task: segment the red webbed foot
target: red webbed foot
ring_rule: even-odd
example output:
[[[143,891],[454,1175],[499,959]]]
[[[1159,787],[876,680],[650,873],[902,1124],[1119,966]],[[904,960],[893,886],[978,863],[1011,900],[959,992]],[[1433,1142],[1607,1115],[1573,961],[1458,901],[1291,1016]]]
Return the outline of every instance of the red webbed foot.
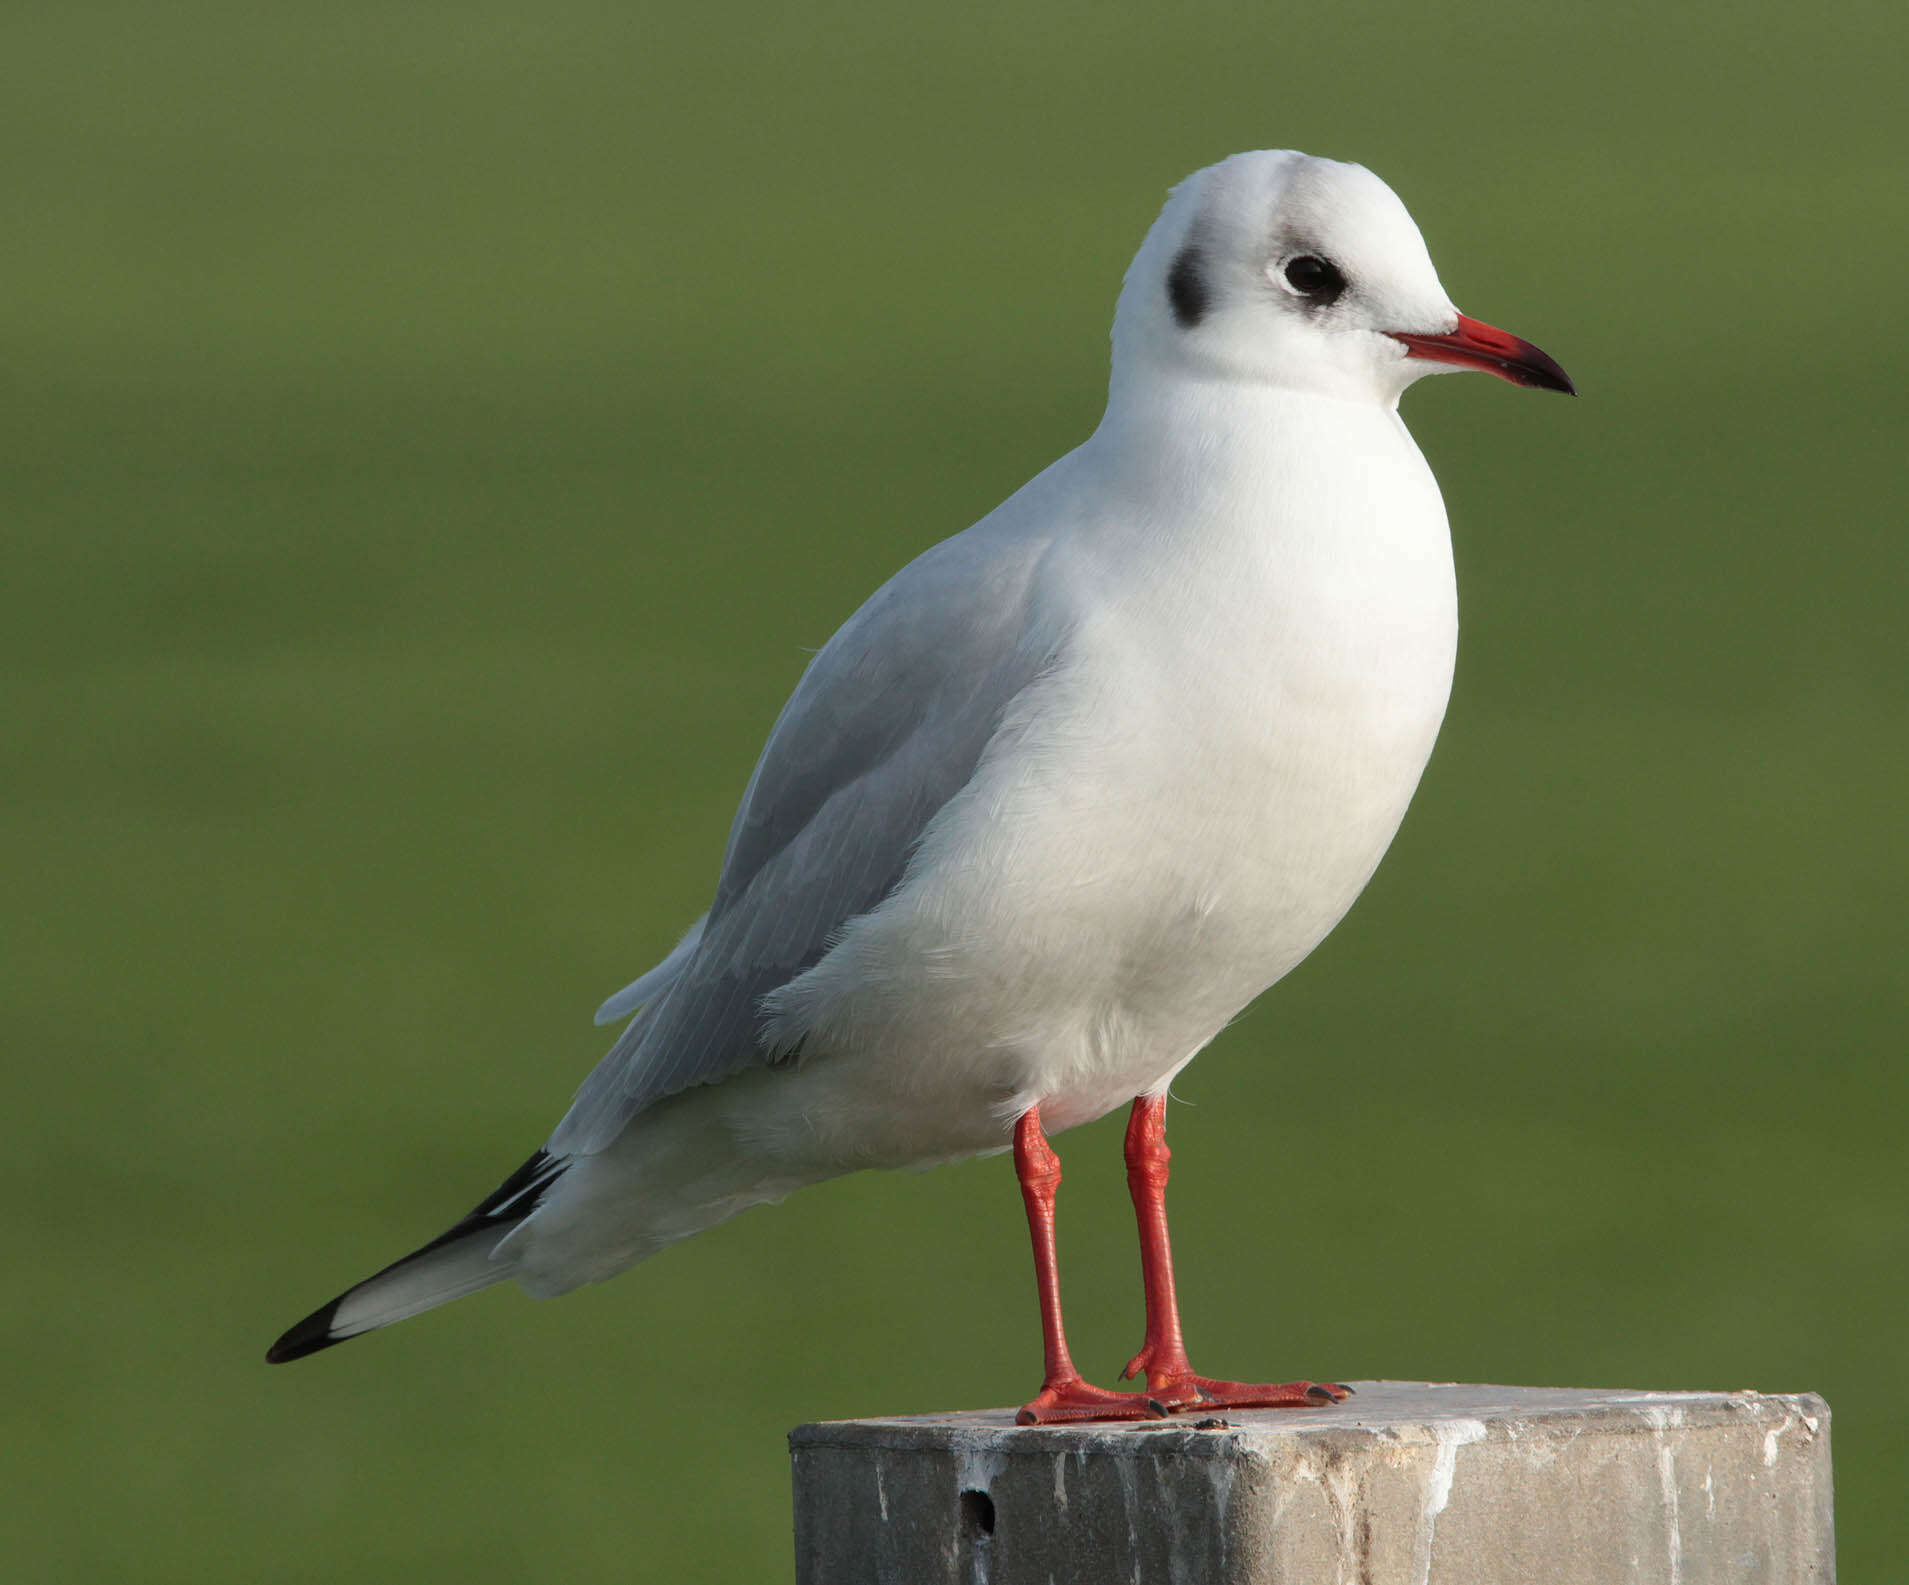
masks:
[[[1300,1380],[1275,1384],[1247,1383],[1205,1377],[1189,1373],[1150,1382],[1148,1396],[1171,1414],[1207,1408],[1319,1407],[1343,1401],[1352,1394],[1352,1389],[1342,1384]]]
[[[1077,1376],[1046,1384],[1037,1396],[1017,1412],[1016,1424],[1027,1425],[1090,1421],[1144,1420],[1163,1417],[1169,1410],[1157,1404],[1151,1394],[1114,1392],[1094,1386]]]
[[[1123,1380],[1145,1373],[1149,1397],[1171,1414],[1198,1408],[1315,1407],[1341,1402],[1352,1394],[1352,1389],[1342,1384],[1302,1380],[1283,1383],[1247,1383],[1195,1375],[1183,1354],[1173,1359],[1170,1350],[1159,1350],[1150,1342],[1127,1363]],[[1166,1356],[1158,1367],[1154,1363],[1156,1353]]]

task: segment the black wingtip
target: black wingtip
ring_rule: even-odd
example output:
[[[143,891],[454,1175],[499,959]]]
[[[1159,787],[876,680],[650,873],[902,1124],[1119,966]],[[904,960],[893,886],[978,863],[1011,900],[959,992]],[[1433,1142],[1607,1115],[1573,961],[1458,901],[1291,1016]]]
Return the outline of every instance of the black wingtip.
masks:
[[[292,1361],[356,1337],[384,1322],[336,1336],[332,1331],[336,1313],[346,1299],[424,1257],[478,1233],[501,1235],[501,1231],[529,1217],[570,1163],[540,1148],[474,1210],[437,1238],[397,1260],[298,1322],[281,1336],[266,1353],[266,1362],[276,1364]]]
[[[265,1357],[268,1363],[277,1364],[295,1360],[348,1340],[348,1336],[332,1336],[331,1325],[342,1300],[341,1296],[318,1309],[287,1330],[268,1350]]]

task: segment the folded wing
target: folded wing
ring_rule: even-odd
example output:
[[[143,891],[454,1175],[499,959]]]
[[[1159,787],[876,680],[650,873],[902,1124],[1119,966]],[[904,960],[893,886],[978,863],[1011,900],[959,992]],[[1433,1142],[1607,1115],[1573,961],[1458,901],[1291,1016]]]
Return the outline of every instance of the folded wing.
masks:
[[[772,731],[732,826],[712,910],[665,962],[604,1005],[609,1017],[643,1008],[584,1084],[548,1147],[566,1155],[606,1148],[634,1115],[658,1099],[772,1059],[759,1040],[762,997],[819,962],[847,922],[877,905],[896,887],[929,819],[969,781],[1009,705],[1048,662],[1056,636],[1038,631],[1031,594],[1043,545],[980,526],[925,553],[881,589],[814,658]]]

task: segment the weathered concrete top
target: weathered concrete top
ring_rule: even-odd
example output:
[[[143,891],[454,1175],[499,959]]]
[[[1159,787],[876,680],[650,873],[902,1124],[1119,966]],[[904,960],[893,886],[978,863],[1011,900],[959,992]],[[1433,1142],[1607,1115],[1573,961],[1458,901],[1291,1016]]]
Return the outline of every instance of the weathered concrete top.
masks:
[[[1301,1581],[1353,1585],[1575,1581],[1832,1581],[1833,1539],[1827,1405],[1813,1394],[1611,1391],[1366,1381],[1346,1404],[1301,1410],[1245,1410],[1128,1424],[1016,1428],[1009,1410],[809,1424],[790,1436],[796,1464],[798,1579],[820,1581],[987,1581],[992,1585],[1077,1580]]]

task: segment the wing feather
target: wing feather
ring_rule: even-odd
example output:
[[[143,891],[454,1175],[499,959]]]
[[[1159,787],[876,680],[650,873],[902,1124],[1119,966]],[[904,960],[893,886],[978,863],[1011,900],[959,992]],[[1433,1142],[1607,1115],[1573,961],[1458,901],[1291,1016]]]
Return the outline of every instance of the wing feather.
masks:
[[[1051,647],[1032,622],[1032,591],[1044,542],[987,531],[986,523],[929,550],[883,587],[814,658],[773,728],[733,823],[712,908],[700,927],[665,962],[604,1005],[611,1017],[644,1006],[581,1088],[550,1143],[553,1152],[592,1152],[606,1147],[638,1111],[664,1097],[774,1059],[760,1042],[761,999],[820,960],[848,921],[876,906],[893,890],[931,817],[968,782],[1013,699],[1041,672]]]
[[[607,999],[596,1011],[593,1021],[600,1026],[628,1017],[667,989],[693,954],[707,922],[707,914],[690,928],[663,961]]]

